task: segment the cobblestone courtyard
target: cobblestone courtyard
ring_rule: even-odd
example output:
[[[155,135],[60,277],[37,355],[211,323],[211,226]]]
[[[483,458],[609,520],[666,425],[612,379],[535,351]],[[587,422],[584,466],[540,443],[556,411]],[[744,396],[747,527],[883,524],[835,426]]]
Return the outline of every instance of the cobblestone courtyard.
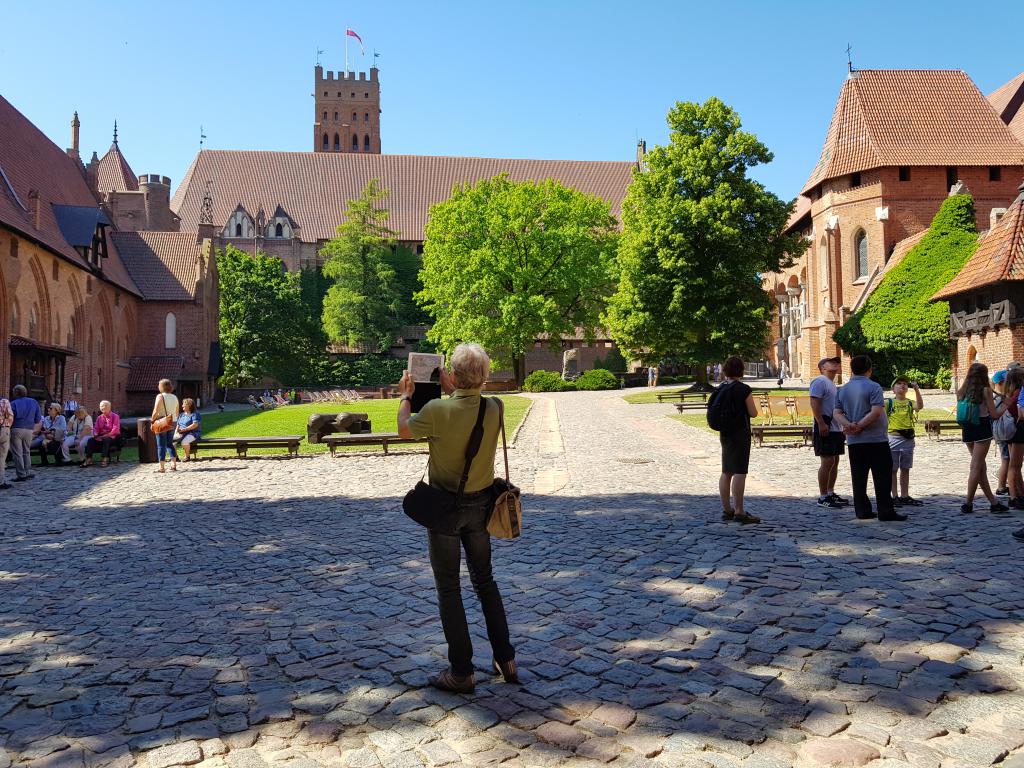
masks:
[[[422,472],[424,455],[204,461],[167,476],[133,464],[108,470],[50,469],[0,497],[0,766],[266,766],[570,765],[739,766],[850,765],[939,767],[1024,764],[1016,754],[1024,743],[1024,599],[1020,547],[1009,536],[1020,517],[958,514],[967,453],[956,441],[921,442],[912,492],[929,502],[902,525],[865,522],[812,505],[814,463],[808,448],[754,449],[748,507],[767,522],[750,528],[718,522],[716,437],[667,419],[671,406],[627,406],[616,392],[539,396],[512,453],[513,478],[526,490],[526,533],[519,542],[496,542],[494,559],[522,669],[522,688],[499,684],[488,671],[490,656],[477,609],[467,595],[477,654],[477,692],[459,697],[424,688],[426,677],[446,665],[423,532],[400,512],[400,497]],[[844,461],[839,490],[850,488]]]

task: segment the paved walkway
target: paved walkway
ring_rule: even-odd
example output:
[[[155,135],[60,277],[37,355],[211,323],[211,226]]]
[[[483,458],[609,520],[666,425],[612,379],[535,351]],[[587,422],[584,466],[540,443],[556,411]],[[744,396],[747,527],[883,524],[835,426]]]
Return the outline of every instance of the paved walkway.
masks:
[[[773,448],[756,451],[750,505],[768,524],[745,528],[718,522],[714,437],[667,418],[671,405],[629,406],[615,392],[540,395],[513,453],[512,473],[528,493],[525,537],[495,544],[495,560],[525,681],[521,690],[494,681],[478,610],[470,604],[479,671],[476,694],[454,697],[422,686],[445,663],[423,533],[400,512],[401,495],[419,477],[425,456],[215,460],[159,476],[148,467],[50,469],[0,498],[0,766],[207,766],[219,768],[458,765],[773,766],[811,765],[940,766],[1012,765],[1024,741],[1024,613],[1019,547],[1007,535],[1020,520],[958,514],[952,501],[965,471],[966,452],[952,441],[922,446],[920,479],[936,491],[907,525],[859,522],[808,503],[808,450]]]

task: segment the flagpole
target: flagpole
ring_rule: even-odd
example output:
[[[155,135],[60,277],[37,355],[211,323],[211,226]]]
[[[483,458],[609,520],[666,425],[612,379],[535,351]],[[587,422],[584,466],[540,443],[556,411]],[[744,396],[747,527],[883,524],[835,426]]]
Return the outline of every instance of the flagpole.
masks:
[[[346,28],[345,37],[345,68],[346,74],[349,70],[349,66],[348,43],[348,28]]]

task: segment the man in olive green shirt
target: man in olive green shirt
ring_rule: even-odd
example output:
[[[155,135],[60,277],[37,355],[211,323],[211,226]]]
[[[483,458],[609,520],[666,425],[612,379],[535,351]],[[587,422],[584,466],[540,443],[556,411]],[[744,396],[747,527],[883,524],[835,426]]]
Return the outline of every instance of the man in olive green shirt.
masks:
[[[471,693],[475,687],[472,645],[461,594],[460,573],[461,555],[464,548],[471,580],[480,602],[493,654],[493,667],[507,682],[518,683],[514,649],[510,642],[508,624],[500,592],[493,578],[490,538],[486,525],[493,503],[494,460],[500,425],[500,407],[496,399],[488,399],[484,420],[482,444],[472,463],[464,494],[458,507],[455,533],[429,530],[429,554],[437,592],[440,617],[448,646],[449,668],[429,682],[432,686],[448,691]],[[397,419],[399,437],[428,437],[429,453],[428,467],[431,485],[452,492],[457,492],[465,464],[466,449],[479,412],[482,386],[490,370],[490,359],[478,344],[461,344],[453,352],[451,358],[452,373],[441,372],[441,388],[448,398],[431,400],[415,415],[411,415],[411,402],[415,384],[407,370],[398,386],[401,397]]]

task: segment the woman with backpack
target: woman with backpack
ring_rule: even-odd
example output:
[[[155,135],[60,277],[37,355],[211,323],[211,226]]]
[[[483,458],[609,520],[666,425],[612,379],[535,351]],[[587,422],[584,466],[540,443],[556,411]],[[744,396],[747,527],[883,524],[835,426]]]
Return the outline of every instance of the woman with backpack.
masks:
[[[1001,400],[1005,404],[1006,414],[1000,418],[999,422],[1012,420],[1013,428],[1012,433],[1000,424],[1000,431],[1007,433],[998,435],[1004,438],[1009,454],[1007,474],[1007,487],[1009,491],[1009,507],[1015,509],[1024,509],[1024,481],[1021,468],[1024,461],[1024,421],[1020,420],[1018,396],[1024,384],[1024,369],[1015,368],[1007,371],[1002,383],[1003,392]]]
[[[991,511],[996,513],[1005,512],[1009,509],[997,500],[992,492],[987,475],[986,457],[990,449],[993,437],[992,422],[1006,412],[1008,405],[1006,401],[997,406],[990,388],[987,365],[975,362],[971,365],[963,382],[957,391],[957,419],[962,429],[962,440],[971,454],[966,503],[961,505],[960,511],[965,514],[972,514],[974,497],[979,487],[989,501]]]
[[[749,524],[761,523],[761,519],[746,512],[744,508],[744,495],[751,445],[750,419],[758,414],[750,387],[741,381],[745,366],[741,358],[734,356],[727,359],[721,367],[722,376],[726,379],[708,401],[709,425],[718,429],[722,448],[722,472],[719,483],[723,520]]]

